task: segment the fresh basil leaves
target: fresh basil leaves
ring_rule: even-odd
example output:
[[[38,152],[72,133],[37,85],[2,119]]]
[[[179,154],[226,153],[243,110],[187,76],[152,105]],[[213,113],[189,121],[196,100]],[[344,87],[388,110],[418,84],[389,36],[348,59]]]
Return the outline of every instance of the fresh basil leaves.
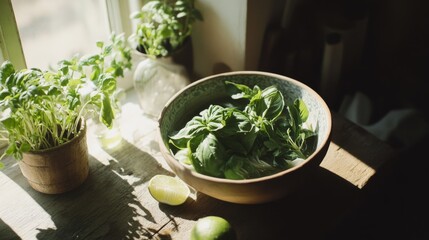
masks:
[[[274,85],[263,89],[256,85],[252,88],[246,85],[225,81],[227,89],[230,93],[232,100],[226,104],[212,105],[200,112],[199,116],[194,116],[184,127],[170,137],[169,142],[172,150],[178,160],[193,167],[197,172],[214,177],[233,179],[247,179],[265,176],[281,171],[295,165],[292,161],[299,159],[304,160],[315,151],[317,143],[317,133],[310,128],[306,128],[302,125],[307,121],[309,114],[307,107],[302,99],[296,99],[291,103],[286,103],[282,93]]]
[[[98,51],[94,54],[82,57],[76,56],[69,59],[61,60],[53,69],[43,70],[34,68],[26,69],[15,69],[11,61],[6,61],[0,65],[0,110],[1,114],[0,123],[0,138],[8,141],[7,150],[0,156],[0,160],[8,154],[18,160],[22,159],[23,153],[33,150],[46,149],[57,146],[69,141],[79,132],[79,124],[82,117],[87,117],[91,114],[99,117],[100,121],[108,127],[112,127],[118,104],[116,82],[118,77],[123,77],[125,69],[131,69],[132,65],[131,58],[131,50],[128,46],[124,34],[112,34],[107,42],[97,42]]]

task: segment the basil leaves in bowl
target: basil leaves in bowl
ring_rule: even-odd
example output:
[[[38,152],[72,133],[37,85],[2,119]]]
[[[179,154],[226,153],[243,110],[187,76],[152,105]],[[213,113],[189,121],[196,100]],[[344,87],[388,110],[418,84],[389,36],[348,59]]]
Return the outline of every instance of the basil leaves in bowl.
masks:
[[[323,99],[314,91],[303,83],[287,77],[271,73],[254,71],[239,71],[210,76],[197,81],[189,85],[170,99],[164,108],[159,118],[158,132],[160,149],[168,164],[175,173],[189,185],[199,191],[215,198],[230,202],[248,204],[261,203],[276,200],[290,193],[302,184],[314,168],[320,164],[328,149],[331,129],[331,117],[329,109]]]

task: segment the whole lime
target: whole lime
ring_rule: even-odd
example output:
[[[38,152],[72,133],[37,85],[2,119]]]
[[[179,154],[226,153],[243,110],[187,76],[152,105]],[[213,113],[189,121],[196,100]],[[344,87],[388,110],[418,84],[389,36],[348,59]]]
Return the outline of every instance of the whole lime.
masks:
[[[197,220],[197,221],[192,229],[191,236],[191,240],[237,240],[236,233],[231,224],[225,219],[221,217],[215,216],[207,216]]]

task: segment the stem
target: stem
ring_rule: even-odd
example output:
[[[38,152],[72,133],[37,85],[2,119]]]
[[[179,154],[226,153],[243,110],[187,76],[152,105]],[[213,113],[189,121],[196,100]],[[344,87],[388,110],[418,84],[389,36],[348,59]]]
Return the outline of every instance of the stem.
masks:
[[[304,159],[306,158],[305,156],[300,149],[288,134],[288,141],[290,145],[293,149],[299,156],[299,157]]]

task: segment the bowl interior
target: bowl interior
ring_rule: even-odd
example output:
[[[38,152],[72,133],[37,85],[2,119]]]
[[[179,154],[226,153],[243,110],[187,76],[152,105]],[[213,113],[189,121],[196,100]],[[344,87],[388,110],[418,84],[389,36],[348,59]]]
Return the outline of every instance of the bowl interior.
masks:
[[[306,85],[296,80],[280,75],[262,72],[232,72],[228,73],[211,76],[197,81],[189,85],[174,96],[165,106],[159,120],[159,127],[162,140],[166,148],[170,151],[168,143],[168,137],[185,126],[185,125],[193,116],[198,115],[200,111],[206,108],[211,104],[216,103],[230,99],[225,86],[225,81],[229,81],[250,86],[258,85],[262,89],[274,84],[281,91],[287,104],[291,103],[297,98],[302,98],[306,105],[309,111],[309,117],[307,121],[318,134],[318,138],[316,152],[318,152],[328,139],[331,129],[331,117],[329,109],[323,99],[313,90]]]

